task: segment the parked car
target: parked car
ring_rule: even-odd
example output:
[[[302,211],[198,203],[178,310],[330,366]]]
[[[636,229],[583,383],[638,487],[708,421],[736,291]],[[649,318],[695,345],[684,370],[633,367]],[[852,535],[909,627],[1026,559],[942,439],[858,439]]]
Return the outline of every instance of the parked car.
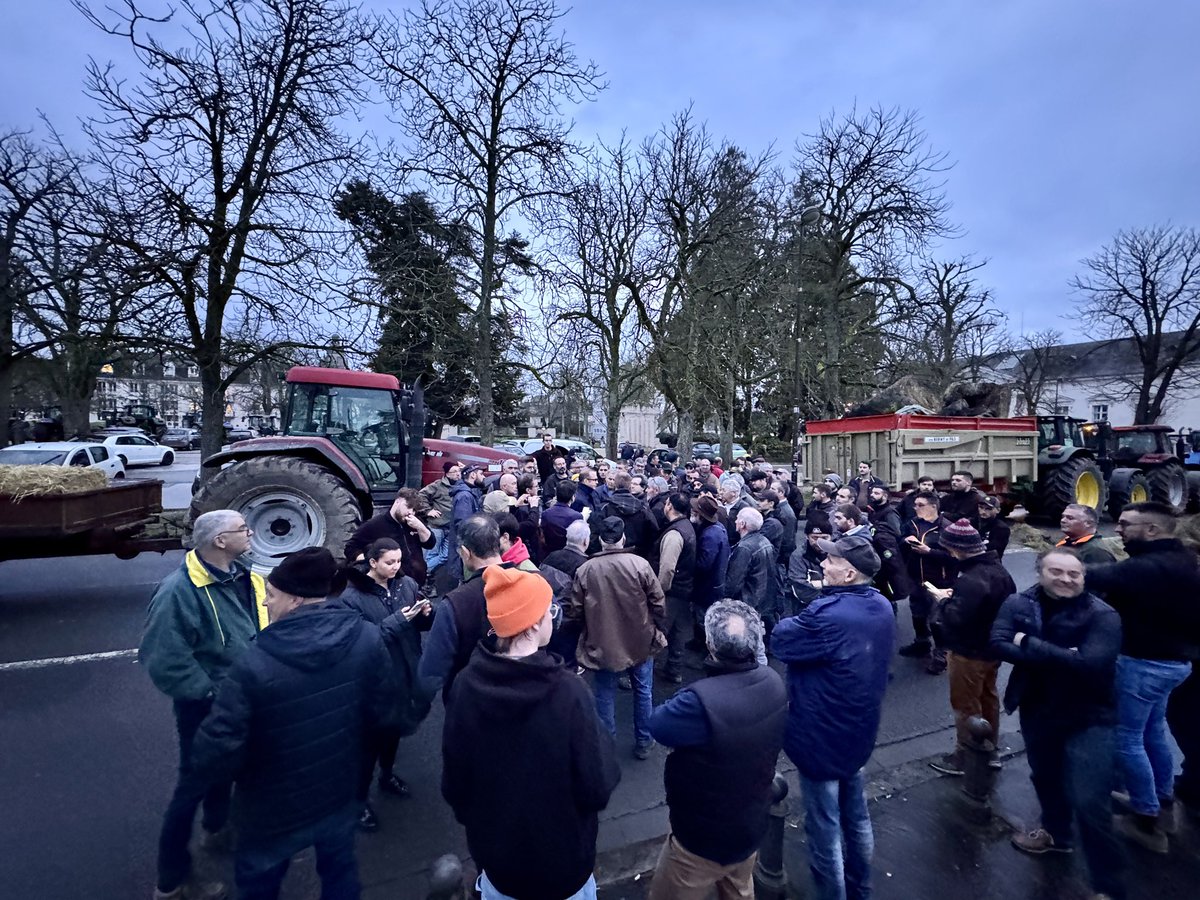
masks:
[[[168,430],[160,443],[164,446],[177,450],[185,450],[190,451],[200,449],[200,435],[198,429],[181,427],[175,427]]]
[[[694,442],[692,449],[692,459],[704,459],[713,460],[719,453],[719,446],[714,449],[714,446],[706,442]]]
[[[96,467],[103,471],[111,479],[125,479],[125,468],[119,456],[103,444],[73,441],[24,443],[0,449],[0,465],[38,465]]]
[[[495,449],[520,455],[525,455],[524,446],[521,442],[514,440],[502,441],[492,446]]]
[[[451,435],[443,439],[450,441],[468,443],[481,443],[481,438],[477,435]]]
[[[251,439],[255,437],[253,430],[246,426],[225,425],[224,428],[224,443],[228,444]]]
[[[103,436],[101,443],[121,459],[124,466],[149,465],[167,466],[173,464],[175,457],[174,451],[141,434],[129,434],[110,434]]]

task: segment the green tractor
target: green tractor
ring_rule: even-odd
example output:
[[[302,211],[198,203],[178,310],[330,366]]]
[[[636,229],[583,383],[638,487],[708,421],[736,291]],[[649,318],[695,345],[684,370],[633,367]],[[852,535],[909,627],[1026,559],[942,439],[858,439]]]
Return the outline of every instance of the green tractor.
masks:
[[[1036,511],[1040,516],[1057,521],[1067,505],[1082,505],[1094,509],[1098,515],[1103,512],[1107,495],[1105,475],[1094,451],[1086,445],[1085,421],[1060,415],[1038,417],[1038,480],[1036,488]]]

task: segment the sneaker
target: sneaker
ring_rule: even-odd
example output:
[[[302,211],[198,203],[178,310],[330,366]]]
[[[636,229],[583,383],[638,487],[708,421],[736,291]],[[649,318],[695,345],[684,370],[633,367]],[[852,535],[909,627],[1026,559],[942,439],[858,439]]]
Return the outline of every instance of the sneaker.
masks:
[[[946,655],[944,650],[934,649],[928,657],[925,668],[926,673],[932,675],[941,675],[946,671],[947,667]]]
[[[647,760],[655,743],[652,741],[648,743],[636,745],[633,752],[634,757],[639,760]]]
[[[372,833],[379,829],[379,821],[371,806],[365,805],[358,822],[358,827],[360,831]]]
[[[1034,855],[1040,855],[1050,852],[1055,852],[1068,854],[1073,852],[1073,848],[1068,845],[1057,843],[1051,835],[1044,828],[1038,828],[1026,833],[1014,834],[1011,839],[1012,845],[1020,851]]]
[[[963,776],[964,774],[962,758],[960,753],[956,751],[945,755],[929,763],[930,767],[936,771],[949,776]]]
[[[903,657],[910,658],[922,658],[928,656],[931,650],[932,644],[927,640],[916,639],[911,643],[898,649],[898,654]]]
[[[630,676],[627,673],[618,677],[617,685],[620,690],[627,691],[632,691],[632,684]]]
[[[1136,844],[1151,852],[1159,854],[1167,854],[1169,847],[1167,835],[1160,830],[1154,822],[1152,817],[1145,817],[1132,813],[1127,814],[1118,814],[1113,816],[1113,825],[1116,832]]]
[[[156,888],[153,895],[153,900],[225,900],[228,896],[228,887],[222,882],[216,881],[208,882],[188,881],[171,891],[165,892]]]
[[[409,787],[405,781],[394,774],[389,772],[388,774],[379,776],[378,784],[381,791],[397,796],[404,797],[408,797],[412,795]]]

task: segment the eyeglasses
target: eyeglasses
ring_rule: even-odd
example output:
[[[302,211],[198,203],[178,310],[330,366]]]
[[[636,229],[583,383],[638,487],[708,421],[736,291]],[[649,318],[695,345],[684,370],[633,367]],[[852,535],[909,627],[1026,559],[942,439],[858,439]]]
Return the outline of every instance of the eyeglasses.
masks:
[[[249,525],[244,524],[244,525],[236,529],[219,532],[218,534],[239,534],[237,533],[251,534],[252,530]]]

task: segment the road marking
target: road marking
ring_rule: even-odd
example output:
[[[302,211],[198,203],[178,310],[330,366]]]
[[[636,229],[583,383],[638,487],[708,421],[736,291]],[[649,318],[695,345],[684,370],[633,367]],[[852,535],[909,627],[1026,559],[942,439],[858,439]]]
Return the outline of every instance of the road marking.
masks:
[[[40,669],[56,666],[64,666],[113,659],[131,659],[137,657],[138,649],[130,649],[63,657],[28,660],[0,663],[0,672],[7,671]]]

